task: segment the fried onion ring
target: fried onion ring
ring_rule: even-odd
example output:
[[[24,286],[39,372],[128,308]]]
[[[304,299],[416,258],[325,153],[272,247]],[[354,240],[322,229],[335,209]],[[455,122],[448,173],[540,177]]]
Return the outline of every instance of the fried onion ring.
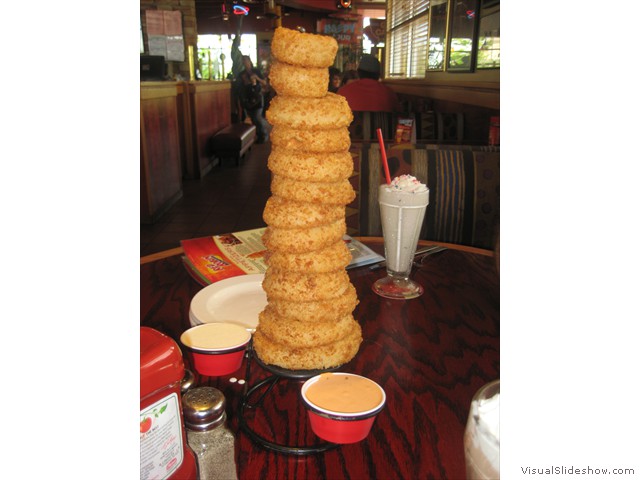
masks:
[[[271,268],[267,268],[262,285],[267,297],[267,301],[282,299],[301,302],[326,300],[343,295],[351,281],[345,269],[323,273],[306,273],[287,271],[282,271]]]
[[[278,95],[300,97],[323,97],[327,94],[329,77],[328,70],[326,67],[317,68],[296,66],[285,63],[274,61],[271,66],[269,77],[271,84]]]
[[[303,202],[316,202],[324,204],[341,205],[346,205],[352,202],[355,198],[356,194],[349,180],[345,180],[337,182],[311,182],[294,180],[278,175],[272,175],[271,190],[273,194],[289,200]]]
[[[341,240],[328,247],[317,251],[298,253],[291,253],[282,251],[272,252],[268,252],[265,261],[268,267],[277,269],[283,271],[295,271],[311,273],[321,273],[334,271],[340,269],[344,269],[350,262],[352,257],[348,247],[343,240]]]
[[[298,65],[308,67],[328,67],[333,65],[338,48],[337,42],[333,37],[322,35],[307,33],[303,33],[296,30],[278,27],[273,34],[271,45],[271,52],[274,57],[280,61],[294,65]]]
[[[296,97],[276,95],[272,100],[266,114],[267,121],[273,125],[280,125],[292,128],[297,128],[317,130],[329,130],[341,127],[348,127],[353,119],[353,114],[344,96],[328,92],[323,98]]]
[[[354,321],[351,330],[345,337],[331,344],[308,348],[290,347],[284,344],[275,342],[261,331],[259,325],[253,336],[253,347],[260,360],[265,363],[279,366],[286,369],[295,370],[306,370],[330,368],[342,365],[350,361],[357,353],[362,340],[362,331],[360,325]]]
[[[353,329],[352,323],[356,321],[351,314],[347,315],[336,320],[335,319],[327,321],[311,323],[294,320],[283,317],[279,317],[268,307],[259,314],[259,327],[261,332],[275,342],[286,345],[290,347],[315,347],[332,343],[341,339]]]
[[[354,170],[353,158],[348,151],[334,152],[329,152],[321,154],[293,151],[274,146],[268,158],[268,167],[270,171],[278,175],[297,180],[320,182],[334,182],[349,178]]]
[[[358,303],[357,294],[354,286],[351,283],[344,294],[338,297],[323,301],[307,302],[296,302],[288,300],[273,300],[268,303],[269,307],[273,309],[277,315],[297,320],[303,322],[310,322],[334,320],[348,314],[353,312]]]
[[[277,227],[288,228],[297,228],[314,227],[334,222],[345,217],[346,207],[339,205],[335,205],[316,203],[291,201],[278,196],[272,196],[267,200],[263,214],[263,218],[266,224]]]
[[[334,152],[343,152],[349,150],[351,143],[348,127],[343,127],[324,130],[313,131],[305,129],[294,129],[283,126],[273,125],[270,138],[273,147],[283,148],[291,151],[321,153]]]
[[[335,222],[329,224],[316,227],[304,228],[296,228],[286,229],[268,226],[263,234],[262,241],[269,251],[284,251],[292,253],[297,253],[308,252],[322,249],[340,240],[346,233],[346,220],[343,218]]]

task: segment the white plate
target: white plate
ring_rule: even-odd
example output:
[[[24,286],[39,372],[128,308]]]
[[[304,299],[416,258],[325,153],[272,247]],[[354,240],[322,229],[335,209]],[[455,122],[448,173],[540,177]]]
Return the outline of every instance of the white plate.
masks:
[[[262,282],[265,274],[250,274],[225,279],[207,286],[197,293],[192,299],[189,314],[190,322],[192,326],[204,323],[227,322],[241,325],[253,333],[258,324],[258,316],[267,304],[266,294],[262,288]]]

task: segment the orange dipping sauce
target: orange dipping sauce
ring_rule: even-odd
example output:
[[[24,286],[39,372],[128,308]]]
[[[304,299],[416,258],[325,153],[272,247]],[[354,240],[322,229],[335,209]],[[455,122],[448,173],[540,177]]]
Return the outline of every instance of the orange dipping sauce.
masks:
[[[380,387],[374,382],[363,377],[328,373],[323,373],[317,381],[309,386],[306,392],[307,399],[313,404],[326,410],[344,413],[355,413],[369,411],[379,406],[383,398]]]

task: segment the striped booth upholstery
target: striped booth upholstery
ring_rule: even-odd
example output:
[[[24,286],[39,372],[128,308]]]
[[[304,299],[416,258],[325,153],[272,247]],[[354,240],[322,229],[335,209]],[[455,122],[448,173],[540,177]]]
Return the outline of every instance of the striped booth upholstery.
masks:
[[[499,221],[499,147],[488,147],[457,145],[392,145],[387,152],[391,177],[410,173],[430,188],[430,200],[420,238],[425,239],[492,249]],[[378,186],[385,181],[378,143],[352,144],[351,150],[355,165],[354,182],[358,195],[352,207],[358,211],[357,225],[352,224],[352,229],[362,235],[382,236],[378,200]]]

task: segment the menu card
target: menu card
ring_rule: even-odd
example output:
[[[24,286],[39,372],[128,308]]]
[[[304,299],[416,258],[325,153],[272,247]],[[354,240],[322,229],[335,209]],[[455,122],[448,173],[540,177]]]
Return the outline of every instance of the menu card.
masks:
[[[255,274],[264,273],[267,268],[265,261],[266,248],[261,239],[267,227],[257,229],[185,240],[180,241],[184,252],[182,260],[185,267],[192,277],[199,283],[204,286],[211,284],[224,279],[247,274]],[[383,261],[384,257],[376,253],[361,242],[345,234],[343,238],[352,255],[352,260],[347,269]]]

